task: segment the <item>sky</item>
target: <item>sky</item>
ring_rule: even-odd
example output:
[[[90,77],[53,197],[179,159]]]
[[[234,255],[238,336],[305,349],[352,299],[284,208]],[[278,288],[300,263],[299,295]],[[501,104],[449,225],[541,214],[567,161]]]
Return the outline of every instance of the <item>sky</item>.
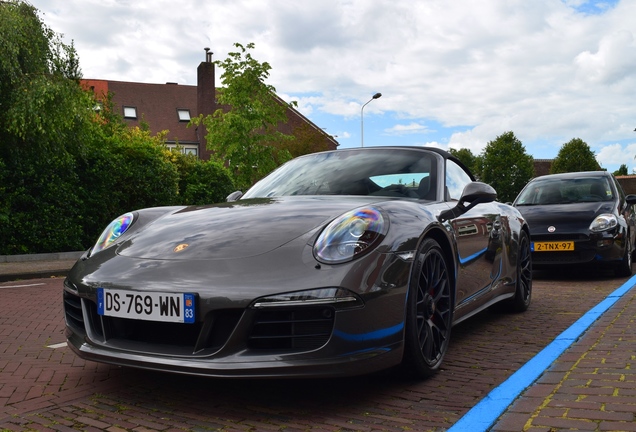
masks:
[[[184,0],[176,1],[94,0],[32,0],[44,23],[77,49],[84,78],[151,83],[175,82],[185,85],[196,85],[196,68],[205,58],[205,47],[210,48],[214,60],[225,60],[236,44],[255,43],[251,56],[272,66],[267,84],[274,86],[278,95],[288,102],[296,101],[300,112],[339,141],[340,148],[398,145],[433,146],[445,149],[469,148],[476,155],[500,135],[511,130],[534,159],[555,159],[562,145],[577,137],[588,143],[602,168],[615,172],[624,163],[632,174],[636,169],[636,0],[341,0]],[[216,85],[220,87],[222,70],[217,69]],[[371,99],[379,91],[381,98]]]

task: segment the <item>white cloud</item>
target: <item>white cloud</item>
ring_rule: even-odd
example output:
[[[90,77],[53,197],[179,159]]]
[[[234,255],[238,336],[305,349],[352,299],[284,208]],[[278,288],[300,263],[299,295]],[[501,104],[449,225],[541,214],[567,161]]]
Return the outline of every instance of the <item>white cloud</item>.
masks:
[[[625,30],[621,30],[603,37],[600,42],[598,50],[593,53],[586,51],[580,54],[576,57],[575,62],[579,68],[579,72],[583,78],[591,82],[600,82],[604,84],[612,84],[627,78],[633,77],[633,72],[636,68],[636,44],[634,40],[634,35],[629,31]]]
[[[617,143],[602,147],[599,151],[595,151],[597,160],[601,165],[602,167],[613,166],[619,166],[623,164],[629,167],[636,167],[636,143],[632,143],[625,146]],[[610,170],[615,172],[615,169]]]
[[[424,125],[414,122],[405,125],[401,124],[398,124],[389,129],[385,129],[384,132],[389,135],[396,135],[419,134],[423,134],[429,132],[428,128]]]

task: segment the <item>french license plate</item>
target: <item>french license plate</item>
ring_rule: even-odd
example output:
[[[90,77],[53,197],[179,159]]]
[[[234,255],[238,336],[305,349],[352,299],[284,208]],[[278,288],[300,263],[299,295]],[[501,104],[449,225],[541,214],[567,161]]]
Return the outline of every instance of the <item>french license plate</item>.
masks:
[[[566,251],[574,251],[574,241],[563,241],[559,242],[553,241],[551,242],[533,242],[531,250],[535,252],[543,252]]]
[[[142,320],[183,323],[194,323],[195,317],[195,295],[188,293],[171,293],[139,292],[102,288],[97,288],[97,296],[98,314],[101,315]]]

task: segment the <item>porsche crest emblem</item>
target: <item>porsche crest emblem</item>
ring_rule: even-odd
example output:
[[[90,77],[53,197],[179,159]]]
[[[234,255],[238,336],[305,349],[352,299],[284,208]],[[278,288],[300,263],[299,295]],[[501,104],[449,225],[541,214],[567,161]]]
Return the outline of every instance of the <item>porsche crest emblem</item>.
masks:
[[[189,244],[185,243],[184,243],[177,245],[173,250],[173,252],[177,253],[181,252],[187,248],[188,248]]]

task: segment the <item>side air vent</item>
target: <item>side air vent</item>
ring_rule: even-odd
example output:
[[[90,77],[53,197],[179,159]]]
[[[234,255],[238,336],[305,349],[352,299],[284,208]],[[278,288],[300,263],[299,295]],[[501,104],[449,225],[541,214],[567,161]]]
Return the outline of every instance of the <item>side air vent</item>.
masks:
[[[63,290],[63,301],[65,317],[67,323],[76,330],[82,333],[86,333],[86,329],[84,320],[82,312],[81,299],[73,294]]]
[[[305,307],[301,308],[274,310],[262,310],[258,311],[248,339],[248,347],[252,349],[267,350],[276,350],[303,351],[316,349],[326,344],[331,336],[334,324],[335,314],[333,307],[316,307],[310,308]]]

